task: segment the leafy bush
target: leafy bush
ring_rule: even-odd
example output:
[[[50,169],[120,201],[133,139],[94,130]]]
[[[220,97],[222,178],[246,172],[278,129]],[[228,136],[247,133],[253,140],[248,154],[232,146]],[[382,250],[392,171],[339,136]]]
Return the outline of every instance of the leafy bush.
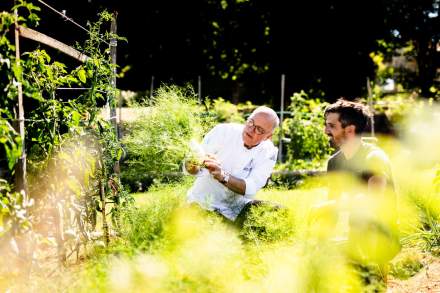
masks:
[[[288,169],[300,169],[321,167],[327,157],[331,152],[327,137],[323,130],[325,122],[324,117],[324,109],[327,103],[322,102],[318,99],[310,99],[304,91],[294,94],[291,98],[291,103],[288,108],[292,117],[284,120],[283,125],[283,134],[291,140],[287,144],[287,162],[285,166]]]
[[[378,50],[375,52],[371,52],[369,56],[372,60],[376,68],[376,82],[379,84],[375,86],[374,91],[378,93],[382,91],[381,87],[386,84],[386,79],[391,79],[395,80],[397,89],[402,91],[402,88],[414,88],[416,77],[417,75],[415,66],[416,62],[416,52],[414,44],[415,43],[409,42],[405,44],[388,43],[383,40],[378,40]]]
[[[414,92],[401,92],[403,93],[390,94],[384,95],[374,101],[373,105],[375,117],[375,127],[376,133],[381,133],[399,135],[407,128],[407,119],[411,112],[417,109],[424,108],[427,104],[425,100],[419,99],[418,94]],[[383,121],[377,120],[381,116],[385,117],[389,125],[383,125]]]
[[[213,119],[218,123],[233,122],[241,123],[245,120],[242,114],[239,112],[239,108],[235,105],[228,101],[225,101],[223,98],[219,98],[212,101],[208,100],[205,102],[208,112]]]
[[[32,203],[25,202],[25,198],[22,194],[17,192],[13,192],[10,185],[4,180],[0,178],[0,237],[7,235],[13,237],[19,234],[24,231],[29,230],[31,226],[31,224],[27,210],[29,204]]]
[[[19,135],[6,120],[0,117],[0,151],[3,158],[6,158],[0,160],[0,172],[2,168],[12,171],[14,167],[21,154],[21,139]],[[3,174],[0,173],[1,178]]]

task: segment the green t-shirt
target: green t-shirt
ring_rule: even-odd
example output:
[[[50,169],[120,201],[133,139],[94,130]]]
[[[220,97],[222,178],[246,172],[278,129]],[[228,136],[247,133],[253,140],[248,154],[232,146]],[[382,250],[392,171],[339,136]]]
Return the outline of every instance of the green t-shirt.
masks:
[[[336,152],[328,161],[327,172],[339,172],[351,174],[366,183],[367,183],[370,178],[375,175],[380,176],[384,176],[387,180],[388,187],[394,189],[394,185],[392,175],[390,162],[387,156],[383,150],[373,144],[362,142],[360,147],[354,156],[347,160],[341,151]]]
[[[362,142],[360,148],[353,157],[347,160],[341,150],[334,154],[328,161],[327,170],[330,173],[343,173],[354,176],[366,185],[369,179],[373,176],[384,176],[387,180],[387,188],[389,192],[385,193],[386,197],[382,198],[372,198],[365,200],[357,200],[358,206],[355,213],[350,215],[350,230],[349,239],[362,246],[363,241],[367,239],[371,242],[381,239],[383,246],[387,247],[382,254],[385,261],[390,260],[399,251],[400,247],[398,240],[397,231],[396,197],[390,162],[385,152],[373,144]],[[350,190],[350,180],[346,180],[342,177],[344,187],[338,186],[338,182],[329,182],[330,192],[330,197],[338,196],[337,194],[345,189]],[[332,188],[335,184],[337,188]]]

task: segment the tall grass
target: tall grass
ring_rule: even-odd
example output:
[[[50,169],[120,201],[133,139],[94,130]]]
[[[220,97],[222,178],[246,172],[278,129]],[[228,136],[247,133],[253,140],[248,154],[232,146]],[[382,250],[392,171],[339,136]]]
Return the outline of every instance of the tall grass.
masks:
[[[324,197],[323,189],[297,190],[269,190],[261,192],[261,198],[281,204],[295,215],[287,217],[284,221],[273,221],[260,222],[269,232],[259,239],[248,236],[244,241],[240,231],[227,223],[220,217],[197,208],[186,206],[184,198],[189,182],[184,186],[164,186],[154,189],[148,193],[135,195],[139,206],[125,215],[125,231],[120,242],[115,243],[106,254],[93,258],[97,269],[90,271],[84,282],[76,283],[75,288],[81,292],[96,288],[94,283],[105,283],[98,290],[114,292],[118,291],[143,292],[266,292],[270,291],[285,292],[358,292],[360,283],[339,249],[329,241],[319,242],[304,234],[307,226],[307,211]]]

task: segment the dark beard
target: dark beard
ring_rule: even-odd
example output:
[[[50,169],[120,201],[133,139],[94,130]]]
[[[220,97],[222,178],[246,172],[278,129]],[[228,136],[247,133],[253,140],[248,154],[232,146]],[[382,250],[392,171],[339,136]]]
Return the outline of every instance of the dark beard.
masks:
[[[340,146],[337,146],[332,136],[329,136],[329,143],[331,147],[337,151],[338,149],[339,151]]]
[[[328,136],[330,146],[334,148],[336,148],[337,147],[334,140],[332,136]]]

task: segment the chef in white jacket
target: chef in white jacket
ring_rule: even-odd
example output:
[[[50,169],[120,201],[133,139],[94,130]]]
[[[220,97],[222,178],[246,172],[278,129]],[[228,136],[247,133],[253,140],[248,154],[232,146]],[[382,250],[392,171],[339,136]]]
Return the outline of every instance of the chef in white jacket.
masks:
[[[205,209],[219,213],[234,222],[241,212],[247,212],[251,206],[262,202],[254,199],[255,194],[267,183],[276,162],[278,150],[273,144],[271,140],[274,130],[279,124],[279,119],[275,111],[265,106],[261,106],[254,110],[244,125],[232,123],[219,124],[207,133],[202,142],[202,148],[206,155],[204,162],[205,168],[187,169],[184,163],[184,170],[197,177],[194,184],[188,192],[187,197],[189,203],[196,203]]]

